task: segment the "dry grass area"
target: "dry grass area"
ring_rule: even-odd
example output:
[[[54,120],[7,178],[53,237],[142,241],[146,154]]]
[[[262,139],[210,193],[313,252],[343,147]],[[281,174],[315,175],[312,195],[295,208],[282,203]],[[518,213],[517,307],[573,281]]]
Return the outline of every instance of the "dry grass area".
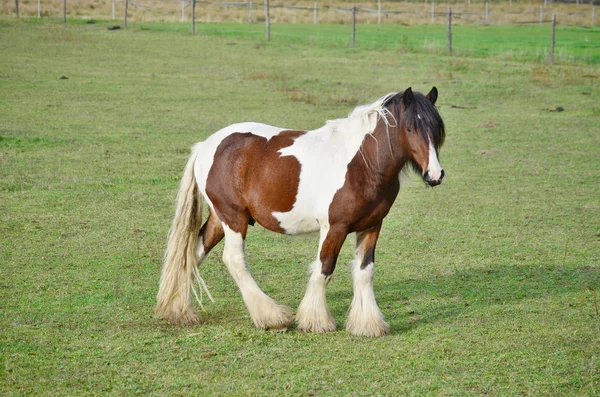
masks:
[[[381,2],[382,14],[378,15],[376,1],[357,3],[357,24],[375,24],[379,23],[412,25],[419,24],[446,24],[446,11],[450,5],[455,16],[454,24],[486,23],[486,2],[469,2],[462,4],[435,3],[434,8],[431,2]],[[592,24],[592,6],[588,4],[549,4],[544,9],[539,3],[517,2],[496,2],[489,4],[487,22],[493,24],[508,24],[539,21],[541,9],[544,21],[550,21],[552,13],[556,13],[558,23],[566,25],[581,25],[588,26]],[[248,2],[231,2],[227,4],[215,1],[202,2],[198,1],[196,5],[196,19],[200,22],[220,22],[259,23],[265,21],[264,2],[256,0],[251,8]],[[170,0],[129,0],[128,18],[135,21],[189,21],[191,13],[190,1]],[[314,23],[314,1],[288,1],[286,2],[272,2],[270,16],[272,23]],[[113,13],[113,0],[67,0],[67,16],[71,18],[110,19]],[[352,14],[347,11],[352,5],[348,2],[322,0],[317,2],[317,23],[341,24],[350,23]],[[40,16],[45,17],[62,17],[63,7],[63,0],[40,0]],[[38,0],[19,0],[20,17],[34,17],[38,15]],[[4,15],[15,14],[15,3],[10,0],[0,4],[0,14]],[[114,0],[115,19],[122,19],[124,11],[124,0]]]

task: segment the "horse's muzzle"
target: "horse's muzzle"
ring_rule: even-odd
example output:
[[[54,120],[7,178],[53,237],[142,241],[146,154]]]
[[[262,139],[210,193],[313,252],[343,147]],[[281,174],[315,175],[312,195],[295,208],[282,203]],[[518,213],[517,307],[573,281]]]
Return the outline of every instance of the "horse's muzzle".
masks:
[[[442,168],[440,175],[438,179],[433,179],[430,175],[428,171],[424,172],[423,179],[429,186],[433,187],[438,185],[441,184],[445,174],[444,170]]]

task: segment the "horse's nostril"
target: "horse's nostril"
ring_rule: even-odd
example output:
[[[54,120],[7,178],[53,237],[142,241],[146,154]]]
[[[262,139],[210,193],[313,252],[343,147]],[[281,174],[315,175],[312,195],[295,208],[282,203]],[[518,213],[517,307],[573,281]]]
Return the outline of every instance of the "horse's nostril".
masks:
[[[440,179],[441,180],[444,178],[445,174],[444,170],[442,168],[441,172]]]
[[[423,179],[426,181],[430,180],[429,172],[427,170],[423,175]]]

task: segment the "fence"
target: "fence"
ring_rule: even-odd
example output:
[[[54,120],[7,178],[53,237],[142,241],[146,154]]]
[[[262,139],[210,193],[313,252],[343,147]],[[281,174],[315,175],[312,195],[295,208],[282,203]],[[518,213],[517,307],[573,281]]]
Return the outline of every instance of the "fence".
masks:
[[[573,0],[574,4],[557,3],[541,0],[539,4],[525,3],[509,0],[502,3],[477,2],[469,0],[451,4],[436,4],[434,0],[427,0],[415,2],[384,2],[376,0],[361,4],[335,3],[331,0],[307,1],[296,1],[294,5],[279,3],[269,3],[269,17],[271,23],[323,23],[348,24],[352,20],[349,16],[352,8],[356,7],[356,23],[361,24],[387,23],[416,24],[426,24],[445,23],[447,6],[452,6],[455,15],[461,15],[458,24],[480,23],[491,24],[511,24],[537,21],[542,23],[554,13],[563,25],[596,26],[596,11],[593,3],[583,3],[583,0]],[[11,0],[0,5],[0,14],[9,14],[14,12],[17,16],[56,16],[76,18],[120,19],[124,14],[124,7],[128,4],[128,19],[138,21],[190,21],[192,9],[192,0],[96,0],[92,2],[81,0]],[[201,1],[197,0],[195,10],[196,14],[194,20],[200,22],[229,22],[252,23],[265,21],[265,0],[237,2]]]
[[[37,16],[41,17],[42,1],[54,12],[62,12],[62,20],[66,23],[67,15],[83,18],[100,17],[123,18],[123,26],[127,27],[128,20],[143,21],[170,21],[175,20],[191,22],[191,32],[196,33],[196,22],[209,22],[232,21],[246,23],[264,23],[266,40],[271,40],[271,23],[336,23],[351,24],[349,45],[355,46],[357,24],[376,24],[389,23],[433,25],[446,23],[447,29],[447,52],[452,55],[452,26],[466,24],[551,24],[548,57],[551,63],[554,59],[555,28],[559,17],[562,25],[585,25],[594,27],[596,23],[595,6],[575,0],[577,4],[551,4],[544,0],[543,5],[525,4],[510,1],[506,3],[472,3],[468,0],[464,3],[450,6],[438,5],[435,1],[419,3],[383,3],[379,0],[372,2],[367,5],[348,5],[344,3],[335,4],[326,0],[307,2],[298,2],[294,5],[272,3],[268,0],[240,2],[227,2],[184,0],[105,0],[104,5],[110,4],[109,15],[105,15],[108,11],[97,6],[80,9],[82,2],[75,0],[37,0]],[[15,14],[21,17],[19,0],[15,0]],[[24,3],[27,15],[33,16],[30,3]]]

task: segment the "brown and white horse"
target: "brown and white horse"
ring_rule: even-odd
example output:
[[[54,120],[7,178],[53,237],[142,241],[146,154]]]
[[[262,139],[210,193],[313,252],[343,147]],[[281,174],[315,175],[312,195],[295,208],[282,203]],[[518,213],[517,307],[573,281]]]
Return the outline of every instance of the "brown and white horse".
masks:
[[[290,130],[257,123],[234,124],[217,132],[204,141],[194,145],[180,185],[175,215],[169,235],[158,295],[157,314],[175,324],[196,324],[201,319],[193,307],[192,292],[198,300],[194,282],[207,289],[197,269],[210,250],[225,237],[223,261],[238,286],[255,327],[283,331],[294,322],[291,309],[278,304],[261,290],[249,272],[244,255],[247,228],[255,222],[274,232],[292,234],[320,231],[320,239],[317,257],[311,266],[312,272],[305,295],[296,312],[297,328],[307,332],[326,332],[335,330],[336,324],[326,303],[326,287],[334,271],[339,252],[347,235],[356,232],[356,248],[352,268],[354,294],[346,323],[347,329],[351,334],[376,337],[388,334],[389,327],[377,305],[373,291],[374,253],[381,226],[399,192],[401,172],[407,165],[417,171],[428,185],[435,186],[442,182],[445,173],[438,162],[438,153],[445,137],[444,124],[435,106],[438,93],[435,87],[426,96],[408,89],[402,93],[391,93],[368,105],[358,107],[346,118],[329,121],[321,128],[310,131]],[[208,219],[202,224],[203,200],[210,208]]]

